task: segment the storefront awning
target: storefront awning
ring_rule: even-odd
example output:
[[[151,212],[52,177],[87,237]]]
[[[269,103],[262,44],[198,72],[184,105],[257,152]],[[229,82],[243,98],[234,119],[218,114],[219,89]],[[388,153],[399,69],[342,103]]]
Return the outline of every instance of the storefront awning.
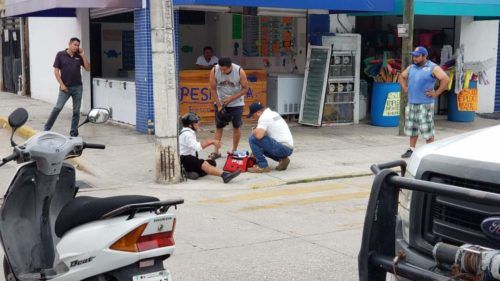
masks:
[[[414,15],[455,16],[465,16],[488,17],[495,17],[500,16],[500,0],[414,0]],[[356,14],[359,15],[402,15],[403,13],[404,0],[395,0],[395,7],[393,12],[374,13],[364,14]]]
[[[313,9],[332,10],[338,12],[346,11],[369,12],[394,12],[394,0],[310,0],[306,1],[302,0],[289,0],[285,1],[281,0],[173,0],[174,5],[207,5],[230,6],[257,7],[283,8],[298,9]]]
[[[56,12],[64,11],[79,8],[142,8],[142,0],[5,0],[5,17],[14,16],[24,16],[36,14],[46,14],[50,15]]]
[[[415,14],[420,15],[431,15],[454,16],[500,16],[500,0],[415,0]],[[397,0],[400,1],[402,6],[402,0]]]

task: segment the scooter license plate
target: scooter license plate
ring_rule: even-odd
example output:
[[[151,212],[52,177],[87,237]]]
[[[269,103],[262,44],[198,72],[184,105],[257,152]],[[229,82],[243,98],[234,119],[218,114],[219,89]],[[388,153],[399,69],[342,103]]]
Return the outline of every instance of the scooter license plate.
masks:
[[[168,271],[164,270],[162,271],[160,271],[142,275],[138,275],[134,276],[133,277],[132,281],[170,281],[170,274]]]

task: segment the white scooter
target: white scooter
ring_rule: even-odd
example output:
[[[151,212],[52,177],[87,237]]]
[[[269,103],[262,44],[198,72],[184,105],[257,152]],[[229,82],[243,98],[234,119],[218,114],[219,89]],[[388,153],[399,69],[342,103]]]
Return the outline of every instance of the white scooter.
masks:
[[[168,212],[169,208],[183,203],[182,199],[162,201],[154,197],[144,196],[120,196],[105,198],[96,198],[85,196],[74,197],[78,191],[75,185],[75,168],[63,160],[81,155],[84,149],[104,149],[105,145],[85,143],[80,137],[71,138],[52,132],[40,132],[21,145],[16,145],[13,140],[14,131],[26,123],[29,115],[25,109],[19,108],[9,116],[9,124],[13,129],[11,140],[14,152],[0,161],[0,166],[15,159],[20,165],[6,192],[0,212],[0,238],[5,252],[4,265],[5,279],[9,281],[19,280],[92,281],[171,281],[170,272],[164,268],[163,261],[174,253],[175,243],[173,237],[176,219],[174,214]],[[109,117],[109,112],[104,109],[92,109],[85,122],[104,123]]]

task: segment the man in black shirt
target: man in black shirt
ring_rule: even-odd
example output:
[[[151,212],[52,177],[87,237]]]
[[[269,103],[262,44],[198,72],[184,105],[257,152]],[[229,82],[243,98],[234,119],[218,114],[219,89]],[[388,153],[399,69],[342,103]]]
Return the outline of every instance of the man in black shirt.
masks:
[[[53,109],[45,126],[46,131],[51,130],[52,127],[60,112],[69,98],[72,97],[73,107],[73,112],[71,126],[70,135],[74,137],[78,136],[78,125],[79,121],[82,95],[82,79],[80,69],[83,66],[86,71],[90,71],[90,64],[84,53],[83,49],[80,46],[80,40],[77,38],[71,38],[69,42],[68,48],[57,53],[53,66],[55,76],[60,86],[59,96],[56,105]]]

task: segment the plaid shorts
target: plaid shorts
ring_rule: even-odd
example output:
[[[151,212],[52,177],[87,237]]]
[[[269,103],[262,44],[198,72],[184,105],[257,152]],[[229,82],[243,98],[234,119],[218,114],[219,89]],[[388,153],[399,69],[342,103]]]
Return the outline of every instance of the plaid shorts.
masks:
[[[410,104],[406,106],[405,111],[406,122],[405,123],[405,134],[408,136],[418,136],[420,132],[420,134],[423,138],[427,140],[434,137],[434,123],[433,119],[434,111],[434,104]]]

